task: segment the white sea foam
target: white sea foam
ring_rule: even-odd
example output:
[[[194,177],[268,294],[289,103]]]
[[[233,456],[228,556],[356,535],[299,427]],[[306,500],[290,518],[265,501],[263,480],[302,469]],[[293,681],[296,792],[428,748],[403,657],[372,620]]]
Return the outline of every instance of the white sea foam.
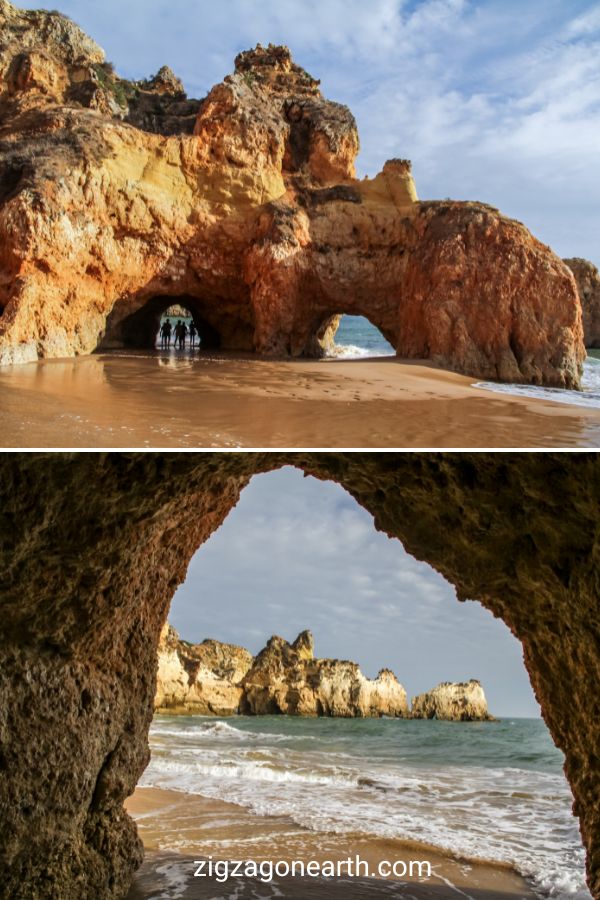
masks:
[[[169,861],[161,863],[156,870],[161,879],[160,892],[156,900],[178,900],[186,893],[189,883],[189,873],[186,865],[178,862]]]
[[[223,721],[215,721],[212,716],[199,724],[190,727],[175,729],[159,717],[153,722],[153,733],[157,736],[164,736],[181,738],[197,742],[198,738],[211,739],[221,741],[250,741],[254,742],[264,740],[271,742],[282,742],[286,740],[285,736],[280,735],[249,731],[237,728]],[[201,719],[196,715],[193,719]]]
[[[584,363],[582,382],[582,391],[577,391],[517,384],[502,384],[490,382],[478,382],[472,386],[499,393],[552,401],[590,408],[600,408],[600,360],[589,356]]]
[[[392,352],[388,351],[376,347],[368,348],[350,344],[336,344],[326,355],[331,358],[350,359],[354,359],[370,357],[383,357],[396,355]]]
[[[514,864],[544,895],[560,900],[589,900],[583,877],[583,855],[576,823],[570,811],[572,797],[559,765],[552,767],[554,749],[549,745],[549,769],[543,770],[545,749],[540,750],[537,770],[510,763],[526,756],[531,748],[513,731],[522,725],[506,723],[508,736],[500,757],[490,744],[489,765],[460,765],[480,732],[465,726],[444,732],[429,723],[381,723],[332,725],[319,721],[307,724],[276,719],[272,733],[267,731],[270,720],[253,721],[247,731],[221,722],[174,720],[168,729],[162,721],[155,724],[150,737],[154,755],[141,783],[233,802],[262,815],[282,815],[311,830],[338,833],[364,832],[373,836],[423,841],[467,857],[493,859]],[[423,753],[399,753],[390,738],[421,725],[428,729]],[[432,755],[432,735],[455,743],[439,750],[448,757],[442,764]],[[366,729],[381,729],[380,752],[363,743]],[[502,736],[502,726],[492,725],[483,734]],[[385,750],[385,734],[392,743]],[[310,735],[314,744],[303,744]],[[507,765],[497,764],[506,757]]]
[[[156,759],[152,768],[153,774],[173,779],[178,783],[187,782],[187,786],[197,785],[201,777],[231,780],[243,779],[248,782],[261,782],[327,786],[358,786],[358,776],[351,774],[333,774],[314,772],[309,770],[301,771],[282,767],[276,760],[260,762],[248,760],[218,762],[210,765],[198,762],[190,763],[183,763],[170,759]]]

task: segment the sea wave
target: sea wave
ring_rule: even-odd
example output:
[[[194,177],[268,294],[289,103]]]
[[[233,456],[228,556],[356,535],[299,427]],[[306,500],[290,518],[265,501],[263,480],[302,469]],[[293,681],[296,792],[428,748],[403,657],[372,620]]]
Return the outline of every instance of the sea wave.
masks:
[[[478,382],[472,386],[499,393],[569,404],[581,407],[594,408],[600,408],[600,359],[589,356],[583,364],[582,391],[578,391],[547,387],[517,384],[503,384],[491,382]]]
[[[394,351],[391,352],[379,347],[374,347],[368,348],[350,344],[335,344],[326,354],[327,358],[350,359],[357,359],[371,357],[380,357],[395,356]]]
[[[543,761],[551,749],[543,732],[526,730],[522,723],[513,724],[504,739],[501,725],[495,727],[496,743],[504,742],[503,755],[513,754],[513,765],[497,765],[499,747],[489,744],[489,765],[464,765],[465,754],[481,737],[470,728],[443,729],[444,723],[393,723],[344,723],[287,721],[280,719],[248,720],[248,732],[220,722],[193,724],[195,741],[179,740],[164,731],[192,733],[189,724],[154,725],[151,734],[153,757],[141,783],[227,801],[245,807],[258,815],[285,816],[299,826],[315,832],[341,834],[360,832],[378,838],[420,841],[468,858],[494,860],[513,865],[534,883],[542,895],[561,900],[589,900],[583,876],[584,860],[576,821],[570,810],[572,799],[565,777],[552,761],[545,763],[546,770],[522,768],[517,764],[524,744],[538,750],[538,760]],[[442,764],[425,749],[419,758],[408,759],[408,737],[421,724],[427,729],[427,748],[446,735],[447,761]],[[331,735],[353,734],[354,757],[345,744]],[[380,742],[380,751],[372,752],[368,737],[376,731]],[[407,754],[389,752],[401,740]],[[272,744],[274,736],[286,738],[286,746]],[[303,744],[309,734],[320,738],[312,744]],[[251,732],[255,739],[249,744],[245,737]],[[216,736],[226,734],[229,744]],[[516,740],[514,729],[522,731]]]
[[[254,782],[284,783],[329,786],[358,786],[358,777],[351,774],[337,774],[321,773],[308,770],[302,771],[286,768],[278,764],[276,760],[260,762],[249,760],[229,760],[208,765],[199,762],[185,763],[167,759],[157,760],[153,767],[153,776],[176,776],[182,785],[186,776],[193,776],[187,782],[187,789],[198,782],[194,781],[198,776],[233,780],[241,779]],[[191,793],[202,793],[195,790]]]
[[[196,741],[200,738],[222,741],[239,741],[243,742],[250,741],[254,742],[263,740],[276,743],[287,741],[286,735],[282,735],[252,731],[237,728],[223,721],[216,721],[211,717],[205,721],[191,726],[175,729],[168,724],[164,724],[159,718],[154,720],[153,727],[153,734],[157,736],[173,737]],[[194,715],[194,719],[201,718]]]
[[[211,719],[189,727],[181,728],[164,727],[160,720],[156,721],[153,726],[153,733],[157,735],[164,735],[180,737],[184,738],[189,737],[196,739],[200,737],[227,738],[234,737],[240,739],[255,739],[260,737],[260,734],[252,732],[246,732],[222,721],[215,721]]]

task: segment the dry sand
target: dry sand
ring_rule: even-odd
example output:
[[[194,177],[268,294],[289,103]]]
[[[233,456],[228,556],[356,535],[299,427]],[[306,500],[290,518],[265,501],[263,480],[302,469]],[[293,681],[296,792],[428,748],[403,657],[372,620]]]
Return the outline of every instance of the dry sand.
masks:
[[[286,817],[261,817],[233,804],[156,788],[138,788],[125,806],[135,819],[146,849],[146,859],[136,878],[128,900],[155,898],[191,900],[219,900],[229,898],[240,900],[277,897],[290,898],[338,898],[344,900],[399,897],[408,900],[441,900],[445,898],[481,900],[532,900],[536,896],[529,885],[509,867],[456,859],[427,845],[372,838],[360,834],[348,835],[319,834],[302,828]],[[267,884],[252,878],[236,878],[220,884],[213,878],[194,878],[194,860],[211,857],[215,860],[343,860],[357,856],[367,861],[372,873],[381,860],[427,860],[431,863],[432,877],[405,877],[402,881],[377,878],[275,878]]]
[[[126,352],[43,362],[0,369],[1,445],[7,447],[170,447],[174,448],[321,447],[409,448],[424,447],[600,447],[600,410],[497,394],[473,387],[474,380],[424,364],[402,362],[392,358],[348,360],[280,361],[154,352]]]

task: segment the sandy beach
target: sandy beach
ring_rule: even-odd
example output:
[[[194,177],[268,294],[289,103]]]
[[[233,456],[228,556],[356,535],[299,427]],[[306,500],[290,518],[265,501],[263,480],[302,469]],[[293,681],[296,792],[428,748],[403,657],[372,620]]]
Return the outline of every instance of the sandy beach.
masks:
[[[427,365],[384,358],[348,360],[282,361],[130,351],[61,360],[51,360],[0,369],[0,414],[2,418],[2,446],[19,448],[40,447],[156,447],[160,448],[339,447],[595,447],[600,445],[600,410],[543,400],[493,393],[474,386],[475,380]]]
[[[302,828],[286,817],[257,816],[236,805],[174,791],[140,787],[126,803],[126,808],[136,821],[146,850],[146,858],[134,881],[129,900],[158,897],[204,898],[214,900],[258,897],[321,898],[402,897],[408,900],[437,900],[454,897],[467,897],[475,900],[532,899],[537,896],[525,880],[508,867],[453,858],[426,844],[377,839],[361,835],[339,835],[313,832]],[[232,860],[343,860],[357,856],[367,861],[372,873],[381,860],[428,860],[431,866],[432,877],[407,876],[401,880],[374,878],[275,878],[267,884],[251,877],[220,883],[213,878],[194,878],[195,859]]]

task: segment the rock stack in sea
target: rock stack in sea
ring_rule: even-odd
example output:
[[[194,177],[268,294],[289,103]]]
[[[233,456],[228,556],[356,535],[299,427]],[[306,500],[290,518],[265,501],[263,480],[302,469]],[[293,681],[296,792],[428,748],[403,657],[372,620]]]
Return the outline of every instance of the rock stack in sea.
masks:
[[[411,711],[408,705],[406,691],[391,670],[382,668],[375,679],[366,678],[355,661],[315,658],[313,635],[303,630],[292,644],[278,636],[272,636],[256,657],[242,647],[213,640],[195,644],[181,640],[174,628],[166,624],[161,634],[155,708],[158,712],[215,715],[234,715],[239,713],[253,715],[281,714],[298,716],[432,718],[462,721],[491,720],[481,682],[473,680],[466,683],[444,683],[429,692],[414,698]]]
[[[309,631],[303,631],[292,644],[277,636],[271,637],[266,646],[255,658],[252,666],[245,676],[242,711],[251,714],[282,714],[306,716],[367,717],[381,716],[407,717],[409,713],[406,692],[390,670],[382,669],[375,680],[366,678],[356,663],[344,660],[314,658],[313,637]]]
[[[485,695],[480,682],[474,678],[467,682],[459,683],[443,682],[429,692],[423,693],[413,698],[411,709],[411,718],[424,719],[433,719],[453,721],[474,721],[479,720],[494,721],[494,717],[489,714]]]

